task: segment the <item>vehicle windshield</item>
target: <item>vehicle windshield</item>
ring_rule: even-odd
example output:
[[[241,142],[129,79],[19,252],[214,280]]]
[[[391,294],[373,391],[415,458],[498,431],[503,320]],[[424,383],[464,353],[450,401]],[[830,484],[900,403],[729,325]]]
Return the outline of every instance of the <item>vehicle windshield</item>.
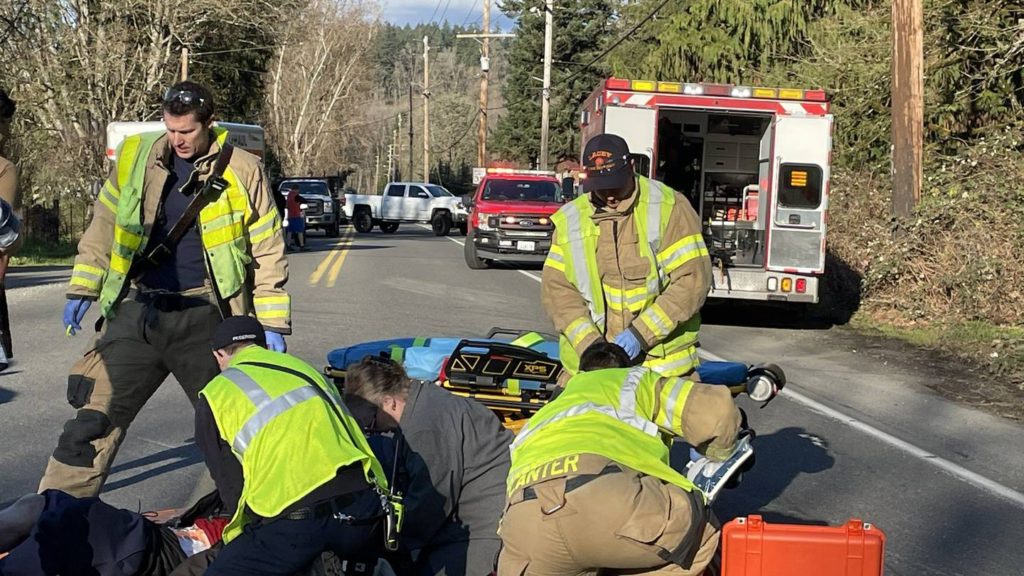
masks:
[[[282,194],[288,191],[291,187],[298,186],[300,195],[321,196],[330,196],[330,191],[328,186],[325,182],[315,181],[286,181],[281,185]]]
[[[427,185],[426,188],[430,194],[434,197],[453,197],[454,195],[450,192],[444,188],[439,186],[433,185]]]
[[[489,180],[481,196],[481,200],[502,201],[521,201],[558,202],[560,198],[559,186],[555,182],[531,180],[515,180],[502,179],[500,180]]]

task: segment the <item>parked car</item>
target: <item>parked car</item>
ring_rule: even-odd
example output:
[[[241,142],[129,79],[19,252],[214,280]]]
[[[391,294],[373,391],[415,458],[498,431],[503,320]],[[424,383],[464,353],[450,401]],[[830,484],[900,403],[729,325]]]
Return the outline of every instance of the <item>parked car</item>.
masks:
[[[430,223],[435,236],[446,236],[453,226],[464,232],[467,214],[460,199],[443,187],[435,184],[416,182],[392,182],[387,185],[382,195],[345,194],[344,214],[351,220],[356,232],[368,233],[377,225],[384,233],[394,233],[401,223]]]

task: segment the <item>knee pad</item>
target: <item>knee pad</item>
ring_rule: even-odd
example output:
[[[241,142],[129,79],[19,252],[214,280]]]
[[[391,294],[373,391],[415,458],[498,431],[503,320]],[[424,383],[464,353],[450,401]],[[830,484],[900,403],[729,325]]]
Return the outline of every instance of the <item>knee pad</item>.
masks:
[[[92,441],[105,437],[112,429],[112,423],[107,415],[95,410],[83,409],[78,411],[75,418],[66,423],[53,455],[54,459],[66,465],[81,467],[92,467],[97,453]]]

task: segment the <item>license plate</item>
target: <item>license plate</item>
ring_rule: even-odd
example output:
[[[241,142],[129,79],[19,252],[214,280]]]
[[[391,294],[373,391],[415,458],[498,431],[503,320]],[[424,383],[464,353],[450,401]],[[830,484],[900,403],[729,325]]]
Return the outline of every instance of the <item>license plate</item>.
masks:
[[[532,252],[536,250],[536,242],[532,241],[517,241],[517,249],[520,251]]]

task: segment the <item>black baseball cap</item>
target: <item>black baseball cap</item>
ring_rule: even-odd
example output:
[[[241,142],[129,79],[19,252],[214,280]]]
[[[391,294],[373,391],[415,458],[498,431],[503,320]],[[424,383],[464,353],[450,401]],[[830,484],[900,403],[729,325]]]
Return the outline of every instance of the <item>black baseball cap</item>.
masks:
[[[629,159],[629,148],[624,139],[614,134],[600,134],[589,140],[584,148],[583,165],[585,176],[581,184],[584,192],[624,188],[634,176]]]
[[[259,321],[249,316],[235,316],[224,319],[215,331],[212,340],[212,346],[214,350],[219,350],[238,343],[250,343],[266,347],[265,329]]]

